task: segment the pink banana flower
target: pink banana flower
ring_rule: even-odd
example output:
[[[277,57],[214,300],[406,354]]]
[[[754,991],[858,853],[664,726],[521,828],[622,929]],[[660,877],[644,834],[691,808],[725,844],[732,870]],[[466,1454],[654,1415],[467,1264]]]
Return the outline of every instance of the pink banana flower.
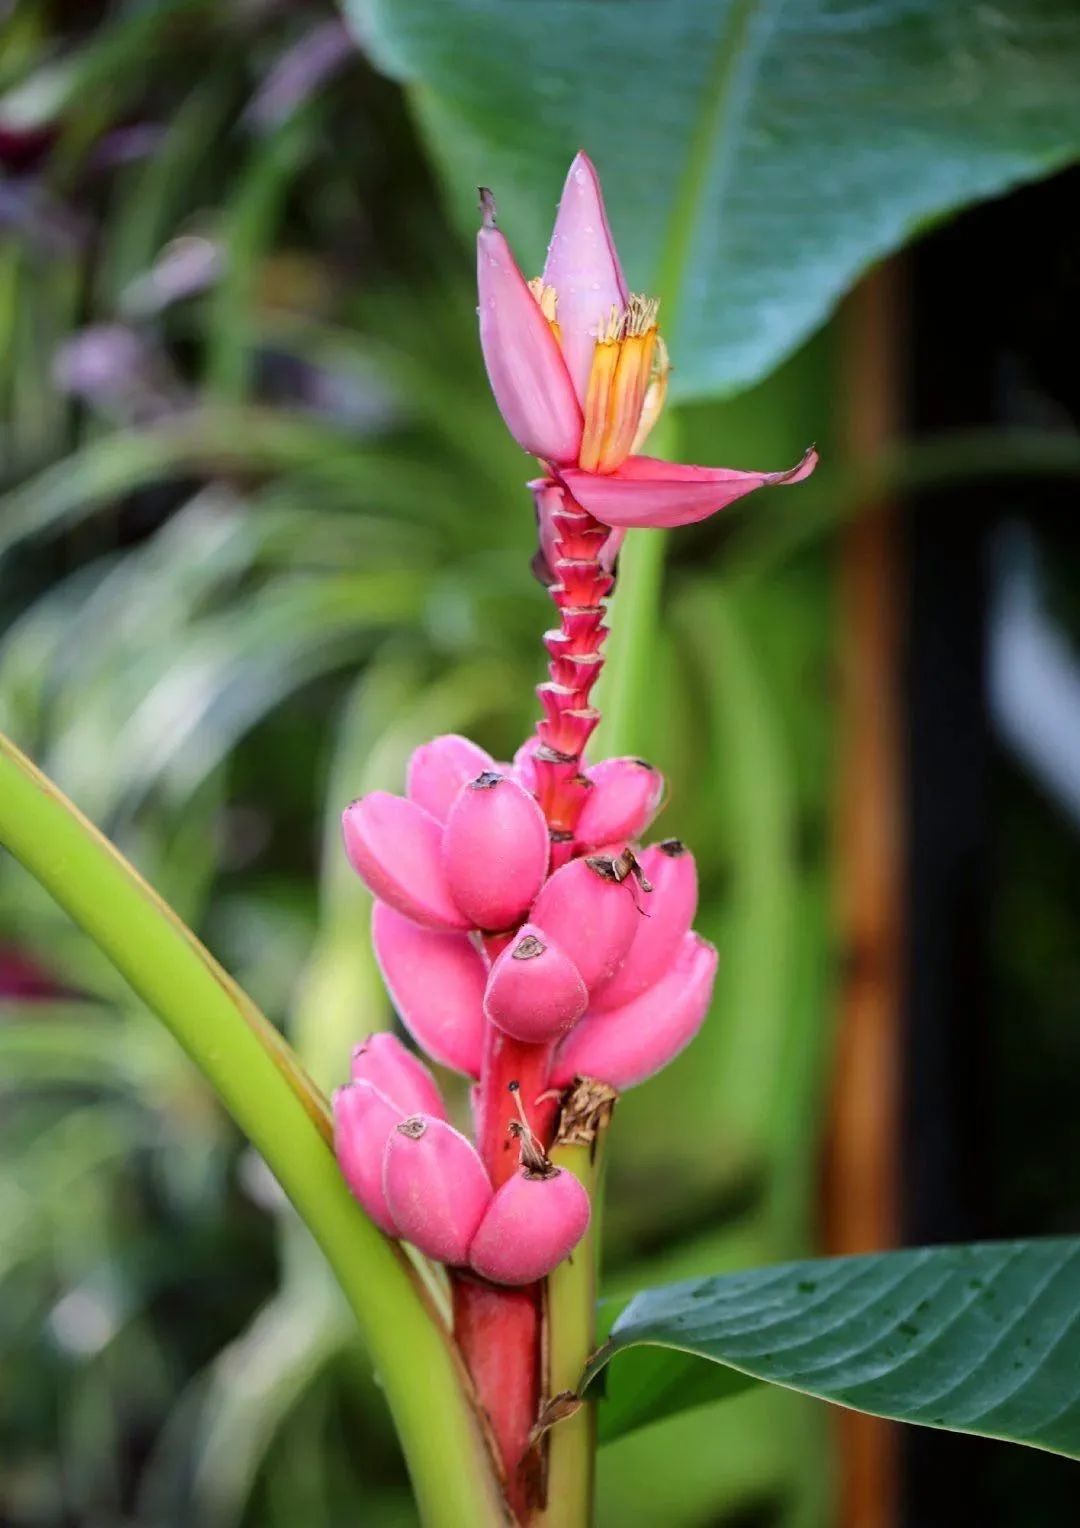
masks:
[[[542,276],[526,282],[496,221],[492,193],[481,191],[483,222],[477,239],[480,337],[491,386],[506,424],[521,447],[544,462],[548,476],[534,484],[542,547],[552,537],[544,518],[570,500],[607,528],[675,527],[701,520],[760,487],[798,482],[812,473],[818,459],[813,447],[787,472],[759,472],[671,463],[638,453],[662,410],[670,367],[658,326],[658,299],[629,292],[610,230],[597,172],[586,154],[578,152],[567,175]]]

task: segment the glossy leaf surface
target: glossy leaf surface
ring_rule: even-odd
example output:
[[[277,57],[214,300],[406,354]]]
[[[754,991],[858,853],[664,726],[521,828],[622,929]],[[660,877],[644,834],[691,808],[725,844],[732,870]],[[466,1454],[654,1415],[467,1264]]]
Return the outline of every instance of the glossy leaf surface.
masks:
[[[904,1421],[1009,1440],[1080,1458],[1080,1238],[1062,1238],[943,1247],[788,1264],[667,1286],[640,1293],[629,1302],[586,1374],[589,1381],[621,1351],[648,1343],[711,1360],[749,1377],[785,1386],[850,1408]],[[627,1407],[628,1428],[680,1409],[679,1386],[668,1381],[656,1393],[656,1408]],[[607,1384],[613,1405],[621,1405],[617,1364]],[[699,1378],[687,1370],[687,1384]]]

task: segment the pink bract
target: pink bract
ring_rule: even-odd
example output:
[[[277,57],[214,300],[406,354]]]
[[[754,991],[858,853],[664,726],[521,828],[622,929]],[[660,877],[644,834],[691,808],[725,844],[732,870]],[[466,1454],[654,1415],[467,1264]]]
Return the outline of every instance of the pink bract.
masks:
[[[572,162],[564,185],[541,280],[557,292],[557,313],[563,356],[579,402],[584,406],[597,332],[612,311],[622,312],[629,295],[610,230],[597,171],[586,154],[580,151]]]
[[[494,225],[493,214],[488,207],[478,238],[477,251],[480,339],[492,391],[509,430],[523,450],[552,463],[570,463],[577,459],[583,429],[582,411],[555,335],[520,271],[504,236]]]
[[[612,473],[604,475],[567,467],[560,470],[559,477],[571,497],[603,524],[622,528],[645,527],[669,528],[687,525],[705,519],[740,498],[760,488],[795,483],[809,477],[818,462],[817,452],[811,448],[793,468],[779,472],[757,472],[676,464],[644,456],[630,456]]]

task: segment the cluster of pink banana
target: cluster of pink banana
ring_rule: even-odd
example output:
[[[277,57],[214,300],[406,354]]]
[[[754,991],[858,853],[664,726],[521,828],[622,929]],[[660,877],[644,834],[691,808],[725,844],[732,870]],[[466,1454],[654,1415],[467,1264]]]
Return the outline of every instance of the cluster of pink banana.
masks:
[[[660,804],[663,782],[657,771],[638,759],[611,759],[584,771],[589,786],[574,834],[555,868],[547,823],[533,793],[534,741],[503,767],[465,738],[446,735],[416,750],[409,764],[406,798],[377,791],[352,804],[344,814],[345,845],[352,864],[374,894],[373,933],[376,956],[396,1007],[411,1036],[436,1062],[477,1079],[494,1038],[505,1035],[544,1056],[543,1084],[558,1091],[584,1076],[622,1091],[658,1071],[694,1037],[708,1007],[716,964],[715,950],[691,930],[698,894],[693,856],[675,839],[633,849]],[[421,1062],[389,1036],[374,1036],[354,1056],[352,1083],[335,1098],[338,1158],[355,1195],[379,1226],[450,1266],[467,1266],[496,1283],[526,1284],[544,1276],[570,1252],[589,1224],[588,1198],[574,1177],[551,1166],[519,1108],[520,1169],[495,1189],[475,1146],[449,1125],[435,1083]]]
[[[525,1285],[544,1277],[573,1249],[588,1227],[591,1207],[585,1190],[573,1175],[555,1168],[521,1123],[522,1165],[496,1192],[475,1146],[448,1123],[439,1090],[426,1066],[391,1034],[375,1034],[354,1051],[351,1083],[334,1096],[337,1157],[353,1192],[373,1220],[390,1235],[403,1237],[429,1256],[454,1267],[466,1266],[498,1284]]]

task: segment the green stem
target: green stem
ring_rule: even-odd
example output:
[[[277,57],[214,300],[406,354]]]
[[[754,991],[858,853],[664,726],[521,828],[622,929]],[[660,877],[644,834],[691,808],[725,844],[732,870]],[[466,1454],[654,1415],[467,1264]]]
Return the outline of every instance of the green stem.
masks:
[[[618,560],[618,579],[608,612],[611,635],[605,668],[598,685],[596,703],[604,715],[589,750],[592,758],[634,755],[649,757],[655,740],[650,731],[652,714],[648,701],[655,682],[656,636],[659,626],[664,564],[668,533],[660,530],[633,530],[627,536]],[[678,455],[678,419],[669,409],[650,438],[650,450],[670,459]]]
[[[461,1523],[493,1528],[506,1520],[467,1378],[455,1346],[412,1275],[401,1249],[381,1235],[353,1201],[337,1168],[332,1149],[332,1123],[327,1102],[301,1068],[287,1043],[184,925],[128,863],[10,741],[0,735],[0,840],[94,941],[196,1062],[236,1121],[274,1173],[323,1250],[353,1310],[392,1411],[424,1523],[430,1528],[458,1528]]]
[[[546,1290],[547,1364],[544,1387],[544,1400],[576,1395],[588,1360],[596,1347],[596,1316],[600,1250],[603,1150],[614,1094],[600,1084],[579,1083],[565,1106],[561,1134],[569,1138],[556,1143],[550,1154],[554,1165],[575,1175],[588,1192],[592,1206],[592,1219],[587,1233],[570,1258],[558,1266],[548,1278]],[[592,1519],[595,1478],[596,1401],[590,1400],[551,1426],[548,1437],[547,1507],[536,1522],[546,1528],[587,1528]]]
[[[577,1391],[588,1359],[596,1346],[595,1320],[599,1245],[592,1225],[573,1255],[549,1276],[547,1289],[548,1345],[547,1396]],[[554,1424],[549,1435],[548,1476],[548,1506],[539,1521],[549,1528],[586,1528],[592,1520],[596,1440],[596,1401],[588,1400],[573,1414]],[[552,1154],[553,1163],[577,1176],[591,1195],[595,1225],[599,1219],[598,1174],[587,1146],[557,1147]]]
[[[589,751],[592,758],[632,754],[648,756],[650,711],[642,699],[650,694],[650,678],[655,655],[655,635],[658,623],[667,532],[649,530],[631,532],[620,554],[617,585],[610,609],[611,640],[605,670],[599,682],[597,703],[604,715]]]

